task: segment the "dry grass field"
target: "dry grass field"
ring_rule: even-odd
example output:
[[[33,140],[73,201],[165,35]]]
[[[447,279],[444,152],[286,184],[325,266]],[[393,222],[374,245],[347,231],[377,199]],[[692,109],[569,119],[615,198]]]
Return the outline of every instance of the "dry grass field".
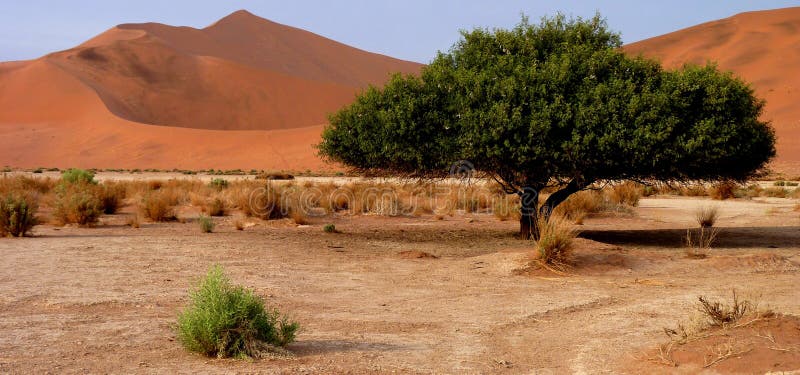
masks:
[[[797,198],[758,196],[713,201],[710,197],[660,194],[641,198],[636,204],[578,214],[580,236],[573,243],[568,265],[562,273],[540,268],[533,262],[535,243],[517,239],[518,222],[490,212],[495,202],[456,203],[451,207],[430,206],[403,212],[402,207],[374,205],[355,216],[347,210],[326,211],[318,198],[310,215],[266,220],[246,215],[236,204],[235,192],[243,182],[216,189],[206,180],[166,181],[174,175],[155,175],[130,185],[118,213],[101,215],[97,223],[87,226],[52,224],[50,198],[43,196],[39,215],[46,223],[34,227],[29,237],[0,239],[0,373],[284,373],[666,373],[791,371],[800,369],[800,307],[797,290],[800,272],[800,216]],[[176,340],[175,326],[178,313],[187,303],[189,290],[214,265],[221,265],[233,281],[246,286],[301,325],[296,341],[287,347],[292,355],[255,360],[212,359],[186,352]],[[664,333],[697,320],[699,297],[730,302],[733,289],[741,299],[759,303],[738,323],[699,331],[679,340]],[[698,256],[685,247],[687,229],[696,230],[698,208],[714,206],[717,211],[715,241]],[[141,215],[143,196],[169,190],[183,191],[169,205],[176,220],[157,222]],[[215,197],[225,200],[225,216],[215,216],[213,233],[203,233],[197,221]],[[332,179],[325,181],[294,181],[297,187],[349,182]],[[322,231],[326,224],[334,224],[339,234]],[[114,180],[100,173],[98,181]]]

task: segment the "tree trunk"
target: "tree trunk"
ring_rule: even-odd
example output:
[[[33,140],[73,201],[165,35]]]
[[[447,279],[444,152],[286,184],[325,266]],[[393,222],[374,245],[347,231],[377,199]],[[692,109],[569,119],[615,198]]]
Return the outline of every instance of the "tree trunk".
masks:
[[[529,239],[533,238],[537,240],[539,239],[538,219],[537,215],[538,201],[538,191],[530,187],[526,187],[519,193],[520,197],[520,208],[521,212],[520,223],[520,231],[519,235],[521,239]]]
[[[539,214],[542,215],[545,220],[549,220],[552,213],[557,206],[564,201],[571,195],[581,190],[590,184],[573,178],[566,187],[550,195],[541,207]]]

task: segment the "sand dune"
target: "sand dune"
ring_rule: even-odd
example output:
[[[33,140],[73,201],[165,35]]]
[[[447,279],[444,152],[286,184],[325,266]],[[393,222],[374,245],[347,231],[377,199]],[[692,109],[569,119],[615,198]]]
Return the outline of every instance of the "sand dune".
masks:
[[[625,46],[628,52],[656,58],[669,68],[679,67],[686,63],[702,64],[711,61],[716,61],[721,69],[731,71],[751,83],[759,96],[767,101],[764,117],[772,122],[778,137],[778,156],[774,164],[775,169],[800,173],[800,108],[797,104],[800,96],[800,7],[744,13],[728,18],[703,24]]]
[[[328,168],[315,155],[312,145],[317,143],[327,114],[352,101],[354,94],[370,84],[379,85],[393,72],[417,73],[422,65],[362,51],[314,34],[260,18],[245,11],[238,11],[203,29],[169,26],[156,23],[119,25],[73,49],[57,52],[32,61],[0,63],[0,164],[23,167],[56,166],[151,168],[227,168],[316,169]],[[779,138],[776,169],[800,173],[800,109],[797,105],[800,76],[800,7],[747,13],[624,46],[627,51],[660,59],[668,68],[711,60],[751,82],[759,95],[768,101],[765,117],[774,124]]]
[[[359,50],[308,32],[272,22],[240,10],[204,29],[153,24],[127,24],[118,26],[70,50],[53,53],[34,61],[0,63],[0,164],[24,167],[61,166],[152,168],[242,168],[321,169],[324,164],[316,158],[313,148],[328,114],[351,102],[356,93],[369,85],[381,85],[394,72],[416,73],[421,65]]]

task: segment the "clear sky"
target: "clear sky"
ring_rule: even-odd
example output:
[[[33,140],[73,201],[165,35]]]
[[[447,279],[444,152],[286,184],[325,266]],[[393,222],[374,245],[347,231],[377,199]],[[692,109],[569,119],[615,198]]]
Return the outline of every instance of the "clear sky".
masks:
[[[476,27],[512,27],[524,12],[533,22],[540,17],[560,12],[574,16],[591,17],[597,10],[607,19],[611,28],[622,33],[624,43],[628,43],[659,35],[704,22],[726,17],[746,11],[800,6],[800,1],[770,0],[676,0],[666,1],[626,0],[607,1],[551,0],[396,0],[392,1],[370,0],[141,0],[131,1],[109,0],[0,0],[0,61],[30,59],[55,51],[70,48],[120,23],[143,22],[157,22],[181,26],[204,27],[238,9],[246,9],[262,17],[281,23],[305,29],[332,39],[366,50],[424,63],[430,61],[438,50],[447,50],[459,37],[458,30]]]

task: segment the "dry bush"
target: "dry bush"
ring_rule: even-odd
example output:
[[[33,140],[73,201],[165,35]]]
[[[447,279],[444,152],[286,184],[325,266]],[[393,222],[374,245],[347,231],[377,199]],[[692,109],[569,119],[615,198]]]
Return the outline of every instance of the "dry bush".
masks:
[[[698,310],[707,318],[709,326],[723,326],[737,322],[743,317],[749,313],[757,313],[758,308],[757,304],[748,300],[741,301],[740,302],[734,289],[732,301],[730,305],[717,301],[710,301],[703,296],[699,296],[699,303]]]
[[[244,222],[241,220],[238,219],[234,221],[234,226],[237,231],[242,231],[245,229]]]
[[[257,174],[256,179],[270,180],[294,180],[294,176],[290,174],[282,172],[264,172],[264,173]]]
[[[719,208],[715,206],[704,206],[697,209],[695,213],[695,218],[698,224],[702,228],[709,228],[714,226],[716,222],[720,215]]]
[[[688,230],[685,239],[685,243],[687,247],[686,253],[688,258],[701,259],[708,257],[708,251],[717,237],[718,233],[718,229],[714,228],[708,229],[704,227],[700,227],[696,232],[696,236],[692,234],[692,230]]]
[[[785,188],[781,187],[769,187],[765,189],[761,192],[762,196],[778,198],[786,198],[789,194],[789,193]]]
[[[728,181],[724,181],[716,184],[710,188],[708,192],[712,199],[719,200],[724,200],[731,199],[736,197],[736,192],[739,187],[739,185],[734,182]]]
[[[225,216],[227,209],[225,201],[218,197],[208,202],[203,206],[203,210],[210,216]]]
[[[81,182],[74,183],[61,183],[55,188],[56,195],[53,201],[53,209],[52,214],[57,223],[62,224],[69,224],[88,225],[96,223],[103,211],[103,204],[97,194],[98,186],[91,183]]]
[[[611,203],[622,205],[627,205],[633,207],[638,206],[640,198],[642,197],[643,187],[641,184],[629,181],[624,182],[624,183],[613,186],[608,193],[608,196]]]
[[[285,217],[287,213],[281,206],[281,192],[270,184],[255,187],[251,186],[244,186],[244,188],[237,191],[235,198],[237,207],[247,216],[256,217],[265,220],[279,219]]]
[[[153,221],[160,222],[175,220],[176,218],[174,207],[178,202],[176,196],[169,191],[160,189],[160,190],[150,192],[144,195],[142,198],[140,206],[140,210],[143,216]]]
[[[104,214],[115,214],[123,204],[126,197],[127,191],[126,187],[124,185],[114,182],[110,182],[106,181],[96,189],[98,197],[102,204]]]
[[[536,243],[537,252],[539,262],[546,266],[554,266],[563,269],[568,263],[573,244],[573,240],[577,237],[578,232],[574,227],[569,219],[563,216],[554,214],[547,220],[540,218],[538,222],[540,235],[539,239]]]
[[[152,191],[159,190],[163,185],[163,181],[157,180],[151,180],[147,182],[148,189]]]
[[[685,186],[681,191],[681,195],[686,196],[692,197],[707,196],[709,195],[707,189],[704,185],[700,184],[695,184],[693,185]]]
[[[48,177],[46,178],[37,178],[20,175],[14,176],[4,176],[0,177],[0,194],[14,192],[38,193],[40,195],[44,195],[50,192],[55,187],[56,181]]]

